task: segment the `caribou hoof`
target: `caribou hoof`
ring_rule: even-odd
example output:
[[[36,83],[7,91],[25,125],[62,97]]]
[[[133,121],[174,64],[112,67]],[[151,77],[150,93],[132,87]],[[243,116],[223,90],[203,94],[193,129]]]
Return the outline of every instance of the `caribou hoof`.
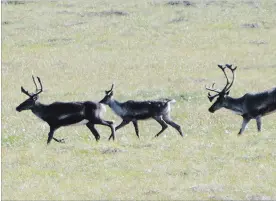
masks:
[[[115,136],[112,134],[108,139],[110,141],[112,137],[113,141],[115,140]]]
[[[57,142],[64,143],[65,143],[65,140],[63,139],[61,139]]]
[[[154,139],[158,137],[160,135],[156,134],[153,138]]]

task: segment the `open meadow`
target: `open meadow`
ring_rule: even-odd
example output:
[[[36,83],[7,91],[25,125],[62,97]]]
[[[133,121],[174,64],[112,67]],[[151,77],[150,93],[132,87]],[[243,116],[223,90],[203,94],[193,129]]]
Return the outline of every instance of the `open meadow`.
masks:
[[[213,114],[207,112],[210,105],[204,85],[210,86],[214,80],[219,88],[225,85],[225,78],[216,65],[229,63],[239,66],[236,71],[237,77],[230,93],[232,97],[238,97],[248,92],[258,92],[273,88],[276,84],[276,0],[195,0],[191,1],[171,0],[90,0],[67,1],[51,0],[53,1],[7,1],[2,4],[2,70],[2,200],[195,200],[271,200],[276,198],[276,113],[263,117],[263,129],[261,133],[257,132],[255,121],[251,121],[242,136],[237,135],[243,119],[224,108]],[[115,141],[108,141],[111,129],[97,125],[101,138],[98,143],[86,126],[64,127],[56,131],[55,138],[65,138],[66,143],[62,144],[52,141],[50,145],[46,145],[49,126],[38,118],[30,111],[16,112],[15,108],[28,97],[19,91],[21,86],[31,92],[35,89],[31,75],[40,76],[45,90],[40,96],[40,102],[49,104],[56,101],[99,101],[105,96],[104,92],[115,82],[114,98],[120,101],[171,98],[177,101],[172,107],[171,117],[180,124],[185,135],[184,139],[171,126],[157,138],[152,138],[162,128],[155,120],[139,121],[140,139],[137,139],[132,123],[117,131]],[[107,107],[104,119],[114,121],[117,126],[122,121]]]

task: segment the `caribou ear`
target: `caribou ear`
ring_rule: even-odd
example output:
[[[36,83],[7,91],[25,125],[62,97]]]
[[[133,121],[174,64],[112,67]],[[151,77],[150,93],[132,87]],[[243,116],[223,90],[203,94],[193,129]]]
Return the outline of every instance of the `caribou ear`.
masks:
[[[38,100],[38,95],[35,95],[33,98],[34,101]]]
[[[225,94],[225,95],[229,95],[230,91],[229,89]]]
[[[105,91],[106,95],[112,96],[113,95],[113,91],[109,92],[111,91]]]

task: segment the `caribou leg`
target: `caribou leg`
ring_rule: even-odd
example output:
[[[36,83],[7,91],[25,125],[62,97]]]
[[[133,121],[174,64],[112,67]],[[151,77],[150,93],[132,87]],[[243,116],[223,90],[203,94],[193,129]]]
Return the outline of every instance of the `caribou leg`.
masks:
[[[241,135],[244,131],[247,125],[251,119],[246,117],[243,117],[242,127],[241,128],[238,134],[239,135]]]
[[[174,122],[173,122],[169,116],[163,116],[163,120],[168,124],[177,130],[182,137],[183,137],[183,133],[180,126]]]
[[[58,139],[53,137],[54,133],[57,128],[50,127],[50,132],[48,134],[48,138],[47,143],[48,145],[51,141],[53,139],[58,142],[61,143],[65,143],[64,139]]]
[[[262,124],[261,120],[261,116],[259,116],[256,118],[257,128],[259,133],[261,130],[261,125],[262,127],[261,123]]]
[[[97,142],[100,138],[100,136],[93,123],[89,122],[86,124],[86,125],[92,133],[94,136]]]
[[[156,134],[155,137],[157,137],[166,129],[167,129],[168,126],[162,118],[163,117],[157,116],[159,117],[153,117],[162,127],[161,131]]]
[[[111,131],[111,134],[108,140],[110,140],[112,136],[113,140],[115,140],[115,129],[112,121],[106,121],[101,119],[97,119],[95,122],[95,124],[105,125],[106,126],[110,127]]]
[[[127,120],[123,120],[120,125],[116,126],[115,130],[117,130],[123,127],[129,123],[131,121]]]
[[[55,129],[51,128],[50,127],[50,132],[48,134],[48,138],[47,143],[48,145],[51,141],[52,140]]]
[[[139,138],[139,132],[137,120],[133,120],[132,122],[134,126],[137,137]]]

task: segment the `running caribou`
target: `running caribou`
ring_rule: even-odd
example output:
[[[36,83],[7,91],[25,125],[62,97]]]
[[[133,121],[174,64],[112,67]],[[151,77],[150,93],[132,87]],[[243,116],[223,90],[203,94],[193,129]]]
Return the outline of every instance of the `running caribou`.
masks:
[[[235,79],[235,71],[238,67],[232,67],[232,65],[226,64],[225,66],[219,65],[218,66],[222,71],[226,79],[226,84],[222,90],[214,89],[214,82],[212,88],[205,87],[207,90],[216,93],[215,95],[211,95],[209,91],[208,96],[211,103],[215,97],[218,97],[214,103],[209,109],[209,112],[213,113],[221,108],[225,108],[230,110],[237,114],[242,116],[243,118],[242,126],[238,134],[242,134],[244,131],[247,125],[251,119],[256,119],[257,128],[260,133],[262,124],[261,122],[261,118],[266,115],[276,112],[276,88],[262,92],[256,93],[247,93],[239,98],[233,98],[228,96]],[[232,75],[232,79],[230,82],[226,72],[227,69],[231,71]]]
[[[175,100],[167,99],[159,100],[137,101],[130,100],[122,103],[117,101],[118,100],[113,99],[113,89],[114,85],[113,83],[110,90],[105,91],[105,97],[99,102],[109,106],[116,114],[122,118],[121,124],[116,127],[115,130],[119,129],[131,122],[135,128],[135,132],[138,138],[139,138],[138,120],[143,120],[147,119],[152,118],[158,122],[162,127],[161,131],[156,134],[155,137],[158,137],[169,125],[176,129],[183,138],[183,134],[180,126],[171,120],[170,113],[171,108],[170,104],[176,102]]]
[[[104,107],[102,104],[90,101],[80,102],[55,102],[51,104],[43,104],[38,101],[39,95],[43,90],[41,81],[39,77],[36,77],[40,85],[40,89],[38,89],[34,76],[33,78],[32,76],[36,89],[35,93],[30,93],[21,86],[21,92],[28,96],[29,98],[20,104],[16,109],[19,112],[26,110],[30,110],[38,117],[44,121],[47,122],[50,127],[50,131],[48,137],[47,144],[49,144],[53,138],[56,142],[65,143],[64,139],[57,139],[53,137],[55,130],[63,126],[67,126],[75,124],[79,125],[84,124],[88,127],[94,136],[97,142],[101,137],[95,127],[95,123],[96,124],[104,125],[110,127],[111,131],[111,135],[109,139],[111,138],[115,139],[115,129],[112,122],[103,120],[101,116],[104,111]]]

